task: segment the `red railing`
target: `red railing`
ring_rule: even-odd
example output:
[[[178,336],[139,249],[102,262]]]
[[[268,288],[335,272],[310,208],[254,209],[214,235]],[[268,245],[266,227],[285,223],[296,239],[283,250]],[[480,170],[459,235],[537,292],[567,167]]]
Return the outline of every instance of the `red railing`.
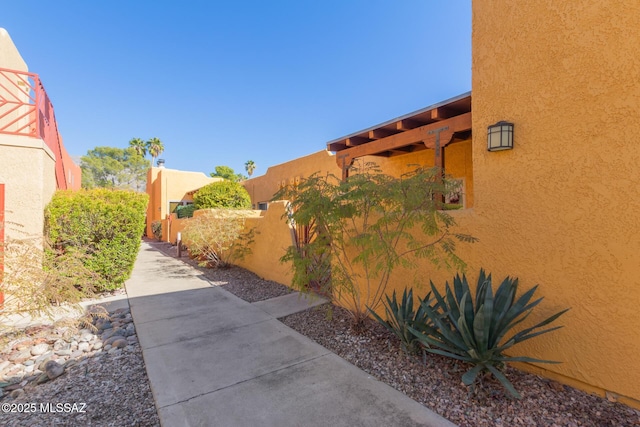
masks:
[[[63,149],[53,108],[38,74],[0,68],[0,133],[38,138],[42,139],[55,155],[57,189],[68,189],[63,156]]]

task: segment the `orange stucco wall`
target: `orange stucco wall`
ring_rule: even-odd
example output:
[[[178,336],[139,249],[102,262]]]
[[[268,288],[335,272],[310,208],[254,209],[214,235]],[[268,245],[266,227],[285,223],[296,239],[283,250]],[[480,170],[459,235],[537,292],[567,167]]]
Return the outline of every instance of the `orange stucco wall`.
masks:
[[[176,201],[193,201],[193,197],[192,192],[210,183],[222,180],[222,178],[214,178],[206,176],[204,173],[178,170],[163,168],[153,167],[148,170],[147,177],[147,192],[149,196],[149,202],[147,210],[147,222],[146,233],[147,237],[154,237],[151,228],[151,223],[155,221],[166,221],[169,213],[169,203]],[[168,241],[170,237],[169,231],[166,222],[163,225],[163,240]]]
[[[499,276],[516,274],[527,287],[538,283],[549,311],[572,306],[572,310],[561,319],[565,329],[522,345],[517,351],[564,362],[544,367],[574,385],[610,391],[635,400],[634,407],[640,403],[640,309],[640,233],[640,151],[636,142],[640,133],[640,32],[640,2],[570,1],[517,2],[502,0],[473,0],[473,157],[475,196],[474,215],[467,224],[480,239],[470,255],[472,269],[483,266]],[[486,151],[486,127],[501,119],[515,123],[514,150],[492,153]]]
[[[341,172],[335,161],[335,157],[325,150],[317,152],[297,159],[277,165],[269,167],[264,175],[249,179],[241,182],[250,195],[252,203],[256,209],[258,203],[269,202],[275,193],[280,189],[282,184],[288,185],[295,182],[296,178],[299,179],[308,177],[314,173],[319,171],[331,173],[340,176]]]
[[[337,165],[335,156],[325,150],[318,152],[277,165],[269,167],[264,175],[247,180],[242,183],[249,193],[254,207],[261,202],[269,202],[282,185],[294,184],[296,180],[307,178],[314,173],[318,172],[324,175],[332,174],[340,178],[341,170]],[[471,146],[471,140],[449,144],[445,150],[445,168],[448,174],[457,179],[463,179],[466,191],[465,207],[473,207],[473,182]],[[433,150],[425,150],[409,154],[389,158],[369,156],[365,157],[364,161],[377,163],[387,174],[398,176],[413,169],[416,164],[429,166],[434,164]]]

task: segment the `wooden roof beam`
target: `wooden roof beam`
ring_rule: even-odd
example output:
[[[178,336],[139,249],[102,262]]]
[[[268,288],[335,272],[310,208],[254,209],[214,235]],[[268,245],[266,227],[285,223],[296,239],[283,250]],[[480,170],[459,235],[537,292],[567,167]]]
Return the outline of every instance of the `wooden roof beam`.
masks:
[[[440,121],[436,122],[370,142],[356,146],[340,151],[339,167],[344,160],[349,165],[354,159],[368,155],[374,155],[390,151],[411,145],[423,143],[425,147],[431,149],[435,148],[435,141],[436,135],[428,133],[444,126],[449,128],[440,134],[440,146],[443,147],[451,142],[454,133],[459,132],[466,131],[471,129],[471,112],[464,114]]]
[[[354,137],[347,138],[345,141],[346,146],[349,147],[353,147],[365,144],[371,141],[371,139],[363,137],[358,136],[354,136]]]
[[[442,106],[434,109],[430,111],[431,115],[431,119],[435,121],[441,120],[445,120],[460,114],[460,112],[446,106]]]
[[[382,128],[372,130],[368,132],[368,135],[369,139],[374,140],[385,138],[392,135],[396,133],[390,130]]]
[[[408,119],[404,119],[397,122],[396,123],[396,129],[399,131],[405,131],[414,129],[423,125],[424,123],[419,122],[419,121]]]

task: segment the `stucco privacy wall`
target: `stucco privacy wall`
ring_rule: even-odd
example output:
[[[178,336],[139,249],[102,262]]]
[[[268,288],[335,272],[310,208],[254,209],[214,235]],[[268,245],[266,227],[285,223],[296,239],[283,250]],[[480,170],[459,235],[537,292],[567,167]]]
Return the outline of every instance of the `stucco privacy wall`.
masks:
[[[634,406],[640,406],[640,309],[640,166],[638,140],[640,133],[640,2],[580,1],[561,2],[549,0],[518,2],[506,0],[473,0],[473,115],[475,210],[470,229],[481,241],[473,247],[471,269],[483,266],[499,276],[518,275],[525,287],[539,283],[547,313],[565,307],[573,307],[560,321],[566,328],[522,345],[518,351],[536,357],[556,359],[565,363],[544,366],[550,371],[587,390],[593,386],[635,399]],[[491,153],[486,151],[486,126],[504,119],[515,123],[514,150]]]
[[[187,202],[193,201],[193,196],[192,192],[210,183],[222,180],[222,178],[215,178],[209,177],[200,172],[183,171],[164,168],[152,167],[147,174],[147,192],[149,196],[149,203],[147,209],[147,224],[146,233],[147,237],[154,237],[151,228],[151,223],[155,221],[166,220],[169,213],[169,203],[182,201]],[[163,222],[163,240],[167,241],[170,235],[165,232],[167,231],[166,222]]]
[[[280,189],[282,184],[288,185],[294,183],[296,179],[306,178],[316,172],[329,173],[340,176],[341,172],[335,161],[335,157],[325,150],[324,150],[287,162],[269,167],[264,175],[249,179],[242,182],[243,185],[247,190],[251,198],[252,203],[256,209],[259,203],[267,203],[272,199],[274,194]]]
[[[51,198],[56,189],[55,174],[55,155],[41,139],[25,136],[0,133],[0,183],[5,183],[5,233],[6,237],[18,239],[38,237],[42,236],[44,224],[44,208]],[[28,72],[28,67],[5,29],[0,28],[0,67],[19,71]],[[17,110],[14,114],[4,115],[0,120],[0,124],[10,123],[19,115]],[[0,92],[1,97],[10,96],[7,92]],[[0,91],[9,90],[0,87]]]

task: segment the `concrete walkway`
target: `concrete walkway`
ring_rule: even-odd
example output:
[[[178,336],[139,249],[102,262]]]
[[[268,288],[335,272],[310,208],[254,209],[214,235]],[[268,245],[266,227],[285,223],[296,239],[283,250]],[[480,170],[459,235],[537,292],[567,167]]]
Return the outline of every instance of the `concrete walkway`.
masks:
[[[191,426],[455,426],[387,385],[376,380],[331,352],[278,321],[277,317],[307,308],[309,303],[293,295],[251,304],[210,283],[199,271],[143,243],[131,277],[126,286],[133,318],[161,422],[164,427]]]

